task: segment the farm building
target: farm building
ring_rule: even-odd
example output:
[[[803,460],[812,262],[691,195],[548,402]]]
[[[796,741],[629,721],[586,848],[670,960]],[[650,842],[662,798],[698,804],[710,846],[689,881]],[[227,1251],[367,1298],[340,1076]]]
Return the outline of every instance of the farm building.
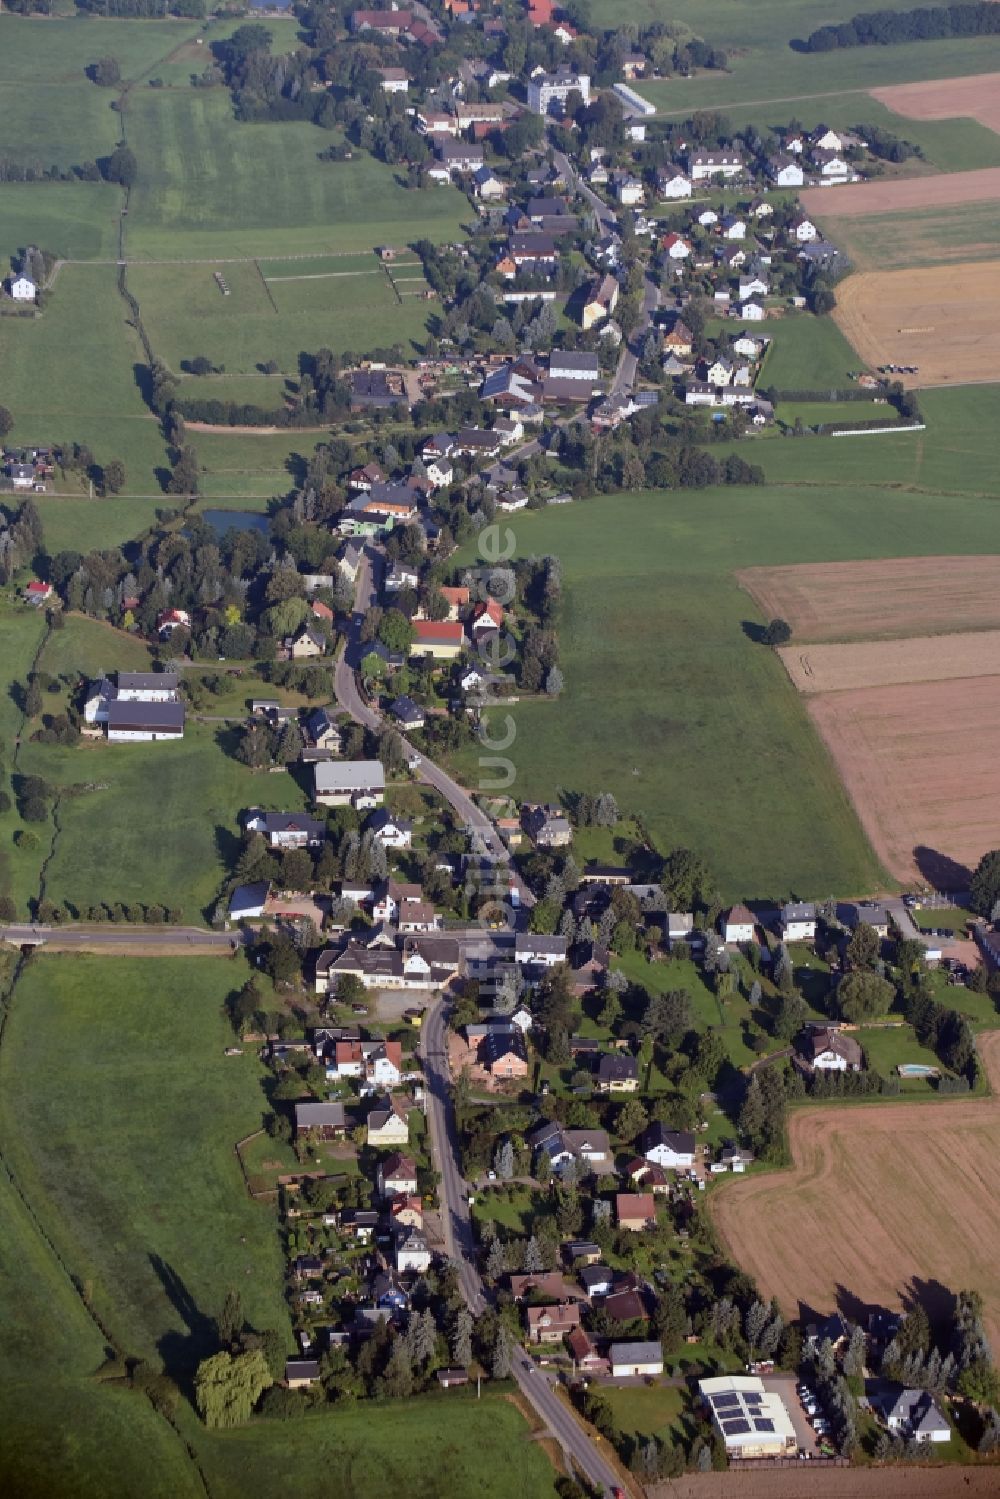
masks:
[[[754,1458],[775,1457],[794,1454],[798,1445],[791,1419],[779,1394],[767,1391],[761,1379],[755,1376],[734,1375],[699,1381],[699,1392],[724,1443],[727,1455],[733,1458]]]

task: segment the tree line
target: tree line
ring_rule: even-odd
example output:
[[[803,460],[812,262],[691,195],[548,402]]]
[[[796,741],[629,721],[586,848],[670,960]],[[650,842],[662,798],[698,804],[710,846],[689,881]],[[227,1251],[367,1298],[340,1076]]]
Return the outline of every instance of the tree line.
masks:
[[[963,4],[944,7],[922,7],[907,11],[885,10],[858,14],[844,23],[823,26],[812,32],[804,42],[791,44],[798,50],[817,52],[860,46],[886,45],[935,40],[957,37],[982,36],[1000,33],[1000,10],[992,0],[979,0],[979,3]]]

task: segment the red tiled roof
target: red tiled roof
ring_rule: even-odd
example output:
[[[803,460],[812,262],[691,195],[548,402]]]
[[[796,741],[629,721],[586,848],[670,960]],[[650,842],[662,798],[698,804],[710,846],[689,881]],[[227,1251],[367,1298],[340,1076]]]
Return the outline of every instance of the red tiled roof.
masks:
[[[420,620],[414,621],[415,639],[418,643],[453,644],[460,645],[464,637],[461,622]]]

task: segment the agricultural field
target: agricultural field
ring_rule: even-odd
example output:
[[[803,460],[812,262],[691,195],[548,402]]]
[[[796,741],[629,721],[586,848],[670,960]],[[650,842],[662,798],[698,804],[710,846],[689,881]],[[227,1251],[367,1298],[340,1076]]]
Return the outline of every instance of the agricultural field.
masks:
[[[848,388],[851,383],[850,376],[859,370],[858,356],[834,321],[828,317],[821,318],[803,312],[768,320],[762,331],[771,341],[763,362],[758,384],[761,389],[772,387],[781,390],[819,390]],[[852,414],[854,408],[828,407],[829,420]]]
[[[939,269],[930,267],[884,272],[865,272],[851,277],[839,287],[834,318],[863,361],[872,366],[894,363],[917,367],[918,373],[900,376],[904,385],[917,388],[952,383],[961,385],[995,379],[1000,348],[1000,260],[973,263],[956,263],[944,277]]]
[[[823,207],[831,210],[815,216],[825,235],[835,241],[857,271],[893,271],[933,265],[944,266],[981,260],[995,260],[1000,254],[1000,233],[995,198],[941,207],[930,205],[908,211],[836,216],[836,204],[827,199]]]
[[[954,556],[940,555],[758,567],[740,570],[737,576],[767,618],[780,617],[789,622],[795,640],[815,643],[851,640],[871,640],[1000,628],[1000,556]]]
[[[867,834],[885,867],[900,881],[922,878],[941,890],[963,888],[981,855],[1000,844],[1000,766],[992,750],[993,736],[1000,731],[1000,676],[991,675],[936,682],[932,690],[921,684],[859,688],[809,697],[809,712],[835,762]]]
[[[800,195],[805,211],[827,220],[839,218],[952,207],[989,201],[995,197],[1000,180],[1000,167],[943,174],[930,179],[923,177],[848,184],[835,188],[807,188]]]
[[[35,243],[57,257],[76,260],[115,259],[118,253],[119,214],[121,203],[121,189],[108,183],[70,182],[47,185],[10,183],[2,184],[2,212],[0,216],[0,269],[6,274],[9,260],[29,243]]]
[[[1000,1031],[980,1036],[980,1051],[994,1090],[989,1098],[796,1109],[788,1122],[792,1169],[728,1181],[711,1193],[710,1210],[721,1238],[740,1266],[756,1277],[764,1296],[776,1295],[788,1314],[797,1313],[801,1305],[828,1312],[845,1292],[856,1302],[894,1307],[913,1293],[930,1309],[944,1308],[946,1291],[973,1285],[983,1293],[988,1331],[995,1342],[1000,1333],[1000,1282],[991,1248],[1000,1232]],[[919,1138],[920,1150],[909,1148]]]
[[[127,223],[129,260],[270,257],[364,251],[380,244],[406,244],[424,236],[438,241],[458,237],[470,211],[466,199],[453,187],[410,191],[399,185],[393,170],[363,153],[344,163],[317,163],[317,154],[329,144],[329,135],[304,122],[237,122],[228,95],[223,90],[163,91],[133,94],[129,114],[129,139],[140,165]]]
[[[807,695],[848,690],[861,687],[872,688],[1000,674],[1000,631],[984,631],[887,641],[869,641],[847,644],[792,645],[778,651],[795,688]]]
[[[71,748],[30,743],[22,746],[20,769],[42,776],[57,788],[83,787],[61,795],[59,830],[46,870],[45,894],[55,902],[88,907],[96,900],[125,903],[137,901],[178,907],[188,921],[203,923],[211,911],[217,891],[227,875],[239,844],[239,814],[251,806],[292,811],[306,806],[306,795],[293,777],[250,772],[227,752],[235,737],[235,726],[198,723],[189,715],[183,742],[135,745],[87,741]],[[36,831],[46,841],[53,831],[43,824]],[[103,662],[111,670],[118,664],[110,651]]]
[[[271,1208],[250,1201],[232,1146],[259,1126],[267,1103],[261,1087],[263,1069],[252,1049],[230,1059],[222,1055],[233,1035],[223,1012],[225,997],[248,977],[245,963],[222,958],[142,959],[44,956],[35,958],[17,985],[0,1055],[3,1132],[10,1167],[54,1243],[89,1289],[92,1303],[131,1353],[178,1371],[187,1370],[207,1346],[206,1320],[217,1311],[230,1287],[238,1286],[252,1324],[286,1329],[280,1245]],[[49,1086],[36,1086],[43,1070]]]
[[[428,311],[434,305],[414,297],[399,298],[390,279],[372,254],[359,266],[353,264],[359,257],[345,257],[351,268],[324,270],[331,260],[303,258],[276,275],[252,260],[218,267],[206,262],[167,266],[133,265],[128,286],[140,302],[145,328],[158,355],[177,373],[195,356],[203,355],[230,373],[249,373],[272,359],[285,375],[298,375],[300,354],[325,346],[339,353],[403,344],[407,352],[426,339]],[[186,387],[188,394],[280,404],[279,387],[237,395],[219,382]],[[223,293],[214,276],[222,274],[228,294]]]
[[[892,111],[909,119],[920,121],[934,121],[959,117],[976,119],[993,132],[1000,134],[1000,73],[986,73],[951,79],[941,79],[894,86],[872,90],[873,96]]]

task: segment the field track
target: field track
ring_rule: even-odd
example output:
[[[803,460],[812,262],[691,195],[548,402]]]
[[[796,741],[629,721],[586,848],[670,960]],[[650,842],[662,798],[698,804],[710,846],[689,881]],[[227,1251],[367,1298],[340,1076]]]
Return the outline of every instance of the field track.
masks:
[[[710,1208],[717,1229],[733,1259],[756,1278],[765,1298],[775,1294],[789,1315],[807,1309],[830,1313],[838,1304],[849,1315],[864,1305],[900,1306],[916,1288],[930,1311],[947,1307],[947,1292],[976,1287],[984,1297],[987,1329],[996,1347],[1000,1338],[1000,1271],[994,1253],[1000,1229],[1000,1030],[980,1035],[980,1051],[993,1088],[992,1097],[954,1101],[811,1107],[793,1111],[789,1123],[791,1169],[727,1181],[710,1196]],[[866,1491],[834,1488],[829,1493],[849,1495]]]

